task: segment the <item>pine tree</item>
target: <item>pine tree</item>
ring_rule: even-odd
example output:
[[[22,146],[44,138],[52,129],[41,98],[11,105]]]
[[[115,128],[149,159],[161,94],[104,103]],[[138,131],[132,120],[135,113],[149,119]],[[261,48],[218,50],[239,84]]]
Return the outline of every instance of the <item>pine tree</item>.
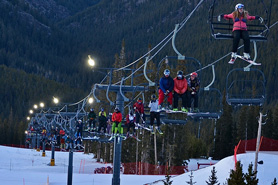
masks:
[[[210,180],[205,182],[209,185],[220,185],[220,182],[219,184],[217,178],[216,174],[217,170],[216,172],[214,165],[213,168],[211,171],[212,174],[211,175],[209,178],[209,179]]]
[[[228,181],[228,185],[245,185],[244,179],[244,175],[242,170],[242,166],[239,160],[236,164],[236,168],[235,172],[234,170],[231,170],[231,173],[229,179],[226,181]]]
[[[186,182],[186,183],[192,185],[193,185],[197,182],[193,182],[193,176],[194,178],[192,170],[190,176],[189,174],[190,179],[191,180]]]
[[[256,176],[257,172],[254,172],[252,168],[253,166],[253,164],[251,163],[248,168],[248,173],[247,173],[244,175],[247,183],[249,185],[257,185],[259,180],[256,178]]]
[[[275,177],[274,180],[272,184],[270,185],[277,185],[277,181]]]
[[[171,176],[169,174],[169,170],[167,170],[167,173],[165,177],[167,179],[163,180],[164,185],[171,185],[173,181],[169,180],[171,179]]]

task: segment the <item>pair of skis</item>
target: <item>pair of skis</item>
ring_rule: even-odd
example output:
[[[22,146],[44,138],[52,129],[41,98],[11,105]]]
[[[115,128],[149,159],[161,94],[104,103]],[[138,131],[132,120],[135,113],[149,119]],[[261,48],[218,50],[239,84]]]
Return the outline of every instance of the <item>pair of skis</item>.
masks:
[[[261,65],[261,63],[257,63],[251,60],[247,60],[247,59],[240,55],[236,55],[238,54],[234,55],[236,56],[234,61],[231,60],[227,63],[231,64],[235,64],[234,63],[237,58],[239,58],[253,65]]]

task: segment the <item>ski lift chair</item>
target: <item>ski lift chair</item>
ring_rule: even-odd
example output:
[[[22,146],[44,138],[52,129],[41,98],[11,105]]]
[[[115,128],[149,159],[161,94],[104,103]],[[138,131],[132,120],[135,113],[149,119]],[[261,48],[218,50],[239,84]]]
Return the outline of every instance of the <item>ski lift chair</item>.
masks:
[[[237,106],[246,105],[250,106],[253,105],[257,106],[261,106],[264,104],[266,96],[265,89],[265,78],[264,74],[260,70],[253,68],[236,68],[238,69],[234,69],[228,73],[226,81],[226,100],[229,105]],[[241,72],[245,73],[245,76],[243,76],[237,75]],[[236,73],[235,78],[232,77],[233,73]]]
[[[209,16],[208,21],[210,25],[211,33],[212,36],[216,39],[233,39],[232,32],[233,27],[233,23],[231,19],[227,20],[223,19],[219,22],[217,19],[218,15],[216,11],[217,9],[217,0],[214,0],[209,10]],[[249,35],[250,41],[255,41],[253,42],[260,41],[267,41],[267,37],[269,30],[270,19],[272,3],[272,0],[270,0],[269,7],[267,8],[263,0],[261,0],[261,5],[263,6],[265,14],[264,18],[264,22],[260,25],[259,21],[254,21],[250,22],[247,24]]]

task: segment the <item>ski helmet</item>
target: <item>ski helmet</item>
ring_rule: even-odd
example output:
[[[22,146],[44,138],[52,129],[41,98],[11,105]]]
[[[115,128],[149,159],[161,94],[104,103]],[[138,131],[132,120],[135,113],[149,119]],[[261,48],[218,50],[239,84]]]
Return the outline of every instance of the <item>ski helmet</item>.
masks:
[[[235,6],[235,10],[239,9],[244,8],[244,5],[240,3],[239,3]]]
[[[171,75],[170,74],[170,71],[167,69],[164,70],[164,75],[167,76]]]
[[[181,70],[177,72],[177,76],[178,78],[182,78],[183,74],[183,72]]]
[[[81,123],[83,121],[79,119],[78,122]]]
[[[94,111],[93,107],[92,109],[91,107],[90,111]]]
[[[197,77],[199,75],[195,72],[194,72],[190,74],[190,76]]]
[[[105,111],[104,110],[104,108],[101,108],[101,112]]]
[[[154,93],[151,97],[152,99],[156,99],[156,95]]]
[[[114,111],[115,109],[115,111],[119,111],[119,107],[115,107]]]

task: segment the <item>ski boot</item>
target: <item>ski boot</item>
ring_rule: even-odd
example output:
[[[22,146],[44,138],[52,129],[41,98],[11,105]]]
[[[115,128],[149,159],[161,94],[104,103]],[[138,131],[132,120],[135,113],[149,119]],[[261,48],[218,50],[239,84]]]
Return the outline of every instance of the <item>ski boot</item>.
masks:
[[[234,63],[236,59],[236,52],[232,52],[230,61],[227,63],[231,64],[235,64]]]
[[[151,132],[151,134],[154,134],[153,126],[150,126]]]
[[[173,109],[172,105],[169,105],[168,108],[168,110],[172,110]]]
[[[198,108],[194,108],[194,111],[192,112],[197,113],[199,112],[199,109]]]
[[[90,131],[90,127],[89,126],[87,129],[84,130],[89,132]]]
[[[115,137],[114,133],[113,135],[112,133],[111,136],[108,140],[110,141],[114,139]]]
[[[244,53],[246,52],[242,53],[245,55],[243,56],[245,60],[251,61],[251,59],[249,53]]]
[[[162,135],[163,133],[160,129],[160,127],[158,126],[156,126],[156,131],[157,129],[158,133]]]
[[[175,112],[178,111],[178,108],[173,108],[174,113]]]
[[[186,112],[187,114],[188,110],[186,108],[182,107],[181,110],[182,112]]]

